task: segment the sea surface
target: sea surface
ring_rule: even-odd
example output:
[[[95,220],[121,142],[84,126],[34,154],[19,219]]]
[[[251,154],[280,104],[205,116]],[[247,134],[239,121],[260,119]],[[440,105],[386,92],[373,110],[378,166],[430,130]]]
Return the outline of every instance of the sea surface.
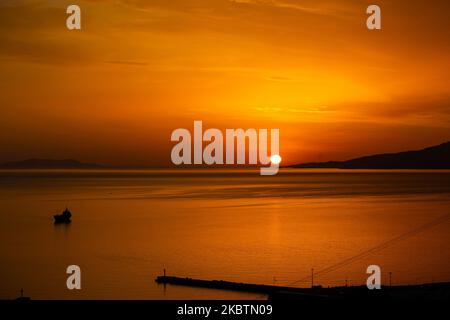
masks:
[[[24,294],[36,299],[265,299],[258,294],[158,285],[153,280],[166,269],[167,275],[304,287],[311,287],[311,272],[314,268],[314,285],[335,286],[364,284],[367,278],[366,269],[370,264],[380,265],[382,273],[382,285],[450,281],[450,171],[310,170],[282,169],[277,176],[260,176],[257,170],[212,170],[110,170],[0,171],[0,299],[16,298],[24,288]],[[74,264],[81,267],[81,290],[67,290],[66,285],[66,267]],[[73,222],[69,225],[54,225],[51,217],[67,207],[73,212]]]

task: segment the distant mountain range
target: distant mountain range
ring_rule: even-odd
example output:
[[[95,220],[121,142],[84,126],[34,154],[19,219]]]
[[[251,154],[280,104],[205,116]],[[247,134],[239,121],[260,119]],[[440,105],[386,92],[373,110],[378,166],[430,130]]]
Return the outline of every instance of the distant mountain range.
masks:
[[[5,162],[7,163],[0,164],[0,168],[7,169],[89,169],[102,168],[103,166],[93,163],[83,163],[76,160],[70,159],[59,160],[47,159],[26,159],[28,160]]]
[[[345,161],[335,161],[306,163],[289,166],[295,168],[327,168],[350,169],[450,169],[450,141],[439,145],[426,148],[421,150],[392,153],[379,154],[355,158]],[[71,159],[56,160],[52,159],[29,159],[21,161],[13,161],[0,164],[0,169],[86,169],[107,168],[109,167],[94,163],[85,163]]]
[[[314,162],[294,165],[289,167],[300,168],[327,168],[350,169],[450,169],[450,141],[442,144],[415,151],[409,151],[393,153],[378,154],[356,158],[344,161]]]

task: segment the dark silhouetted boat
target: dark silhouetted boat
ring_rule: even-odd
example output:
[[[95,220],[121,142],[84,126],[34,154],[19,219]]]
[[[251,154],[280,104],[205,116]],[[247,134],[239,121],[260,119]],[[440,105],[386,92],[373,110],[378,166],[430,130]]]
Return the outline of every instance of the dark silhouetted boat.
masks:
[[[54,215],[54,223],[57,224],[65,223],[67,224],[71,222],[71,217],[72,215],[70,211],[69,211],[67,207],[60,215]]]

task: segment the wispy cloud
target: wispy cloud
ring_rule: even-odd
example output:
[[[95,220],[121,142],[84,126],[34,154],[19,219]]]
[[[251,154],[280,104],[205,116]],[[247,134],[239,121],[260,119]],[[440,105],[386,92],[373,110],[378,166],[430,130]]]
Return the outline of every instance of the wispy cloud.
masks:
[[[135,61],[123,60],[112,60],[110,61],[106,61],[106,63],[113,64],[123,65],[140,66],[148,66],[148,63],[144,62]]]
[[[294,79],[289,77],[281,76],[271,76],[264,79],[268,80],[266,81],[284,82],[291,82],[296,80]]]
[[[251,5],[285,9],[291,10],[298,11],[305,13],[321,15],[341,16],[345,13],[354,12],[354,6],[350,5],[351,1],[344,2],[339,2],[339,5],[331,1],[311,1],[279,0],[228,0],[228,1],[239,4],[246,4]]]

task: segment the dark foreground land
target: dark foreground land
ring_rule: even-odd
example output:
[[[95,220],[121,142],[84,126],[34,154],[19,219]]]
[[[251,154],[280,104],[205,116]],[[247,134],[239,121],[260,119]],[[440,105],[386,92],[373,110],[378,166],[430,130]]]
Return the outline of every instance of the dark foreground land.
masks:
[[[317,287],[307,289],[238,283],[217,280],[213,281],[161,276],[155,280],[162,285],[181,285],[226,290],[246,291],[264,294],[268,300],[187,300],[109,301],[105,300],[53,301],[42,301],[25,299],[0,301],[0,312],[5,315],[14,314],[14,318],[79,319],[87,315],[91,318],[98,319],[116,318],[121,319],[261,319],[362,319],[407,318],[428,319],[441,318],[443,314],[448,313],[450,283],[439,283],[418,285],[385,287],[379,290],[369,290],[364,286],[323,288]]]
[[[316,286],[313,288],[298,288],[294,287],[241,283],[219,280],[205,280],[188,278],[184,278],[173,276],[159,276],[154,280],[160,284],[166,284],[225,290],[248,292],[266,294],[270,300],[295,300],[304,301],[349,300],[402,300],[406,301],[411,300],[435,300],[450,301],[450,283],[436,283],[416,285],[386,286],[378,290],[370,290],[365,286],[357,286],[324,288],[320,286]]]

